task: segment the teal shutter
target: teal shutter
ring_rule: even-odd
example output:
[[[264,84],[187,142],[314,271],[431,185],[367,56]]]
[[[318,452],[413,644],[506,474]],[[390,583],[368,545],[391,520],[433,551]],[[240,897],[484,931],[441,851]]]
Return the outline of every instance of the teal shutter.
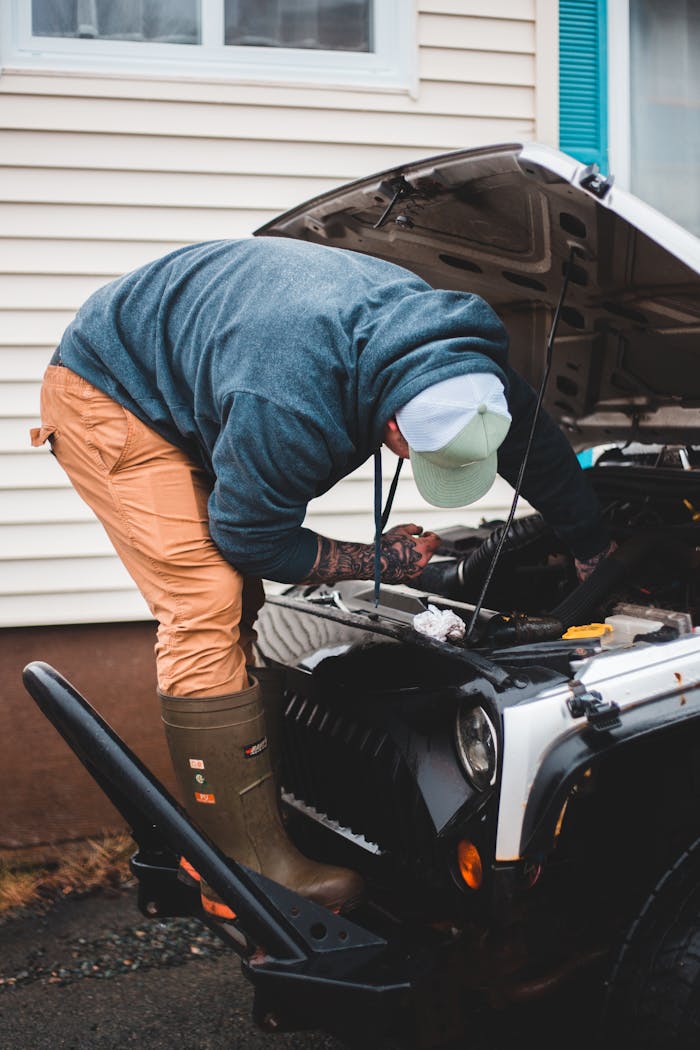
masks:
[[[559,0],[559,40],[560,148],[584,163],[596,163],[604,174],[608,174],[607,107],[607,65],[606,0]]]

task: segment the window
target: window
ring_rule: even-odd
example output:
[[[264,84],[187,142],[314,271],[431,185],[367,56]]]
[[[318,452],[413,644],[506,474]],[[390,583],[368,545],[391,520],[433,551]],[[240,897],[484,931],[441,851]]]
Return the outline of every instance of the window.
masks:
[[[606,174],[613,174],[617,185],[628,190],[696,235],[700,235],[700,63],[700,0],[559,0],[560,48],[560,145],[566,151],[586,163],[597,163]]]
[[[8,0],[2,36],[9,42],[2,60],[5,67],[65,69],[184,75],[212,75],[234,78],[315,82],[384,87],[409,86],[408,45],[412,35],[412,7],[403,0]]]
[[[224,34],[226,44],[302,48],[366,52],[370,50],[370,0],[278,0],[225,0]]]
[[[630,190],[696,234],[700,234],[700,63],[700,0],[631,0],[630,9]]]
[[[200,14],[198,0],[91,0],[31,0],[32,37],[68,38],[90,40],[124,40],[144,42],[153,41],[180,44],[200,44]]]
[[[611,170],[615,173],[618,183],[695,234],[700,236],[700,66],[697,60],[700,47],[700,0],[629,0],[609,6],[610,130]]]

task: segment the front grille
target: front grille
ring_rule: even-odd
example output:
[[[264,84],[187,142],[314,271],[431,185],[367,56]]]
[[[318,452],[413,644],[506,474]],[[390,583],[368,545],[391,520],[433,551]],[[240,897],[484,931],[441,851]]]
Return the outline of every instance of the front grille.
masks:
[[[413,846],[421,829],[425,833],[428,816],[421,798],[397,748],[386,731],[363,721],[355,712],[342,711],[298,693],[287,692],[284,718],[282,783],[285,792],[300,809],[307,808],[376,845],[380,852],[400,852]]]

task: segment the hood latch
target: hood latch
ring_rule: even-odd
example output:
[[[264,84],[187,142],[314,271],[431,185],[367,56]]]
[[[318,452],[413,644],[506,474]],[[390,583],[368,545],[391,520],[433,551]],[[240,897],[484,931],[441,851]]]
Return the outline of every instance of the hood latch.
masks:
[[[586,717],[587,721],[595,730],[603,732],[619,727],[621,723],[619,706],[615,703],[604,701],[601,694],[594,690],[588,689],[580,680],[573,680],[569,684],[572,695],[567,701],[567,705],[573,718]]]

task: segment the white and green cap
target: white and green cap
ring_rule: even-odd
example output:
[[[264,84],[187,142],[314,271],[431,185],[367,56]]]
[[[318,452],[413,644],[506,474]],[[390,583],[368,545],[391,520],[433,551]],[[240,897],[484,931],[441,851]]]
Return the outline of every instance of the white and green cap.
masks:
[[[492,487],[497,471],[497,451],[509,430],[511,419],[502,382],[494,373],[474,373],[456,376],[428,387],[396,412],[398,427],[409,445],[413,475],[420,494],[431,505],[446,508],[466,506],[481,498]]]

